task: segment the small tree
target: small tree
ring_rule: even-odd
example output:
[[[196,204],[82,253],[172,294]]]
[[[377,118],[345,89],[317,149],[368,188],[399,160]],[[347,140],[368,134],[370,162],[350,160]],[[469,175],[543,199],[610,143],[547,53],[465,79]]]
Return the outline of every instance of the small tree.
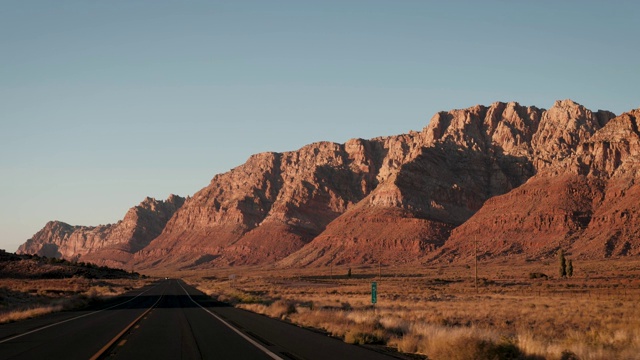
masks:
[[[558,259],[559,257],[559,274],[561,278],[566,278],[567,274],[566,261],[563,250],[561,249],[559,252]]]
[[[568,262],[567,271],[567,275],[568,277],[572,277],[573,273],[573,269],[572,260],[569,259]]]
[[[352,276],[352,272],[351,268],[348,268],[347,277],[351,278],[350,277]]]

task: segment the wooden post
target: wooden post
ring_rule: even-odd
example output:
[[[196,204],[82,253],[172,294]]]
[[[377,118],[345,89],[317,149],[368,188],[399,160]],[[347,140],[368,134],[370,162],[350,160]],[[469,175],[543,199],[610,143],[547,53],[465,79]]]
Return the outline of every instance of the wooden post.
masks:
[[[475,285],[476,293],[478,293],[478,265],[477,246],[477,236],[474,236],[474,248],[475,268]]]

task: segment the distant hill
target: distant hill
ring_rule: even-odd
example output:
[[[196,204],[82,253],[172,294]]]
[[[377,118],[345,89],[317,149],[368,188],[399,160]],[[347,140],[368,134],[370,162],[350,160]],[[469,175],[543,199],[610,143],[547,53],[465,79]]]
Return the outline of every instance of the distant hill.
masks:
[[[42,257],[35,255],[19,255],[0,250],[0,279],[4,278],[19,279],[56,279],[77,277],[81,277],[89,279],[107,279],[138,278],[141,274],[128,272],[121,269],[115,269],[83,262],[77,263],[68,261],[63,259]]]

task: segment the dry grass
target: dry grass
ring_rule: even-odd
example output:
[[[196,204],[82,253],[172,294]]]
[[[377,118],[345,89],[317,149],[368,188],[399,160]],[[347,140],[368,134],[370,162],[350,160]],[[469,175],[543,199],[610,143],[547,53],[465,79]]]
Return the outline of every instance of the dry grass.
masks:
[[[58,311],[82,307],[96,301],[121,294],[129,290],[145,285],[149,280],[116,279],[104,280],[93,280],[78,277],[67,279],[3,279],[0,288],[0,323],[12,322],[34,317]]]
[[[61,305],[49,305],[47,306],[41,306],[30,308],[23,309],[19,309],[0,314],[0,323],[12,322],[39,316],[54,312],[61,311],[64,307]]]
[[[379,278],[377,268],[353,268],[353,277],[346,278],[347,268],[294,270],[235,269],[210,271],[205,277],[195,272],[185,274],[187,280],[208,294],[246,309],[321,330],[352,343],[385,344],[403,352],[423,354],[432,359],[578,359],[588,360],[621,359],[640,359],[640,308],[636,305],[640,292],[640,260],[626,260],[582,263],[574,261],[576,272],[572,279],[556,279],[556,262],[551,260],[547,263],[481,264],[480,273],[483,278],[477,294],[474,285],[473,270],[465,266],[410,268],[383,268]],[[378,304],[371,306],[370,281],[378,281]],[[529,272],[544,272],[550,279],[529,279]],[[228,279],[232,271],[237,277],[233,284]]]

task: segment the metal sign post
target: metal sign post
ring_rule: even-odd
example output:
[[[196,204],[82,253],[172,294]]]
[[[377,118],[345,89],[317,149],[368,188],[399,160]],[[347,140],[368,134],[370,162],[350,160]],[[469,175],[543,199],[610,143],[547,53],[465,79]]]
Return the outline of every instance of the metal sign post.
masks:
[[[376,282],[372,282],[371,285],[371,301],[374,306],[377,302],[377,284]]]

